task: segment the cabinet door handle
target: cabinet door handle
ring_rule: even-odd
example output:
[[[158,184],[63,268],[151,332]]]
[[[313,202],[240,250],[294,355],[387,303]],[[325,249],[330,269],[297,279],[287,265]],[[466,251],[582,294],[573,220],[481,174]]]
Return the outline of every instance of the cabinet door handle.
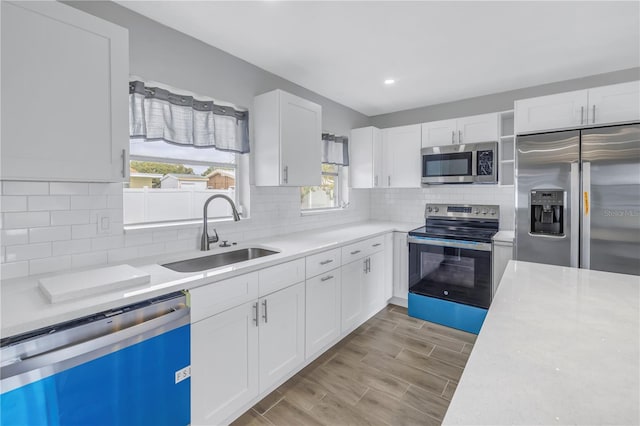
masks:
[[[461,144],[462,142],[462,133],[459,129],[458,134],[458,144]]]
[[[367,260],[369,259],[364,259],[363,266],[363,272],[366,274],[368,271]]]
[[[284,173],[283,181],[285,184],[288,183],[288,166],[284,166],[283,174]]]
[[[595,123],[596,119],[596,105],[594,104],[592,108],[592,123]]]
[[[374,186],[377,187],[378,185],[378,178],[377,174],[374,178]]]
[[[391,184],[391,178],[392,177],[388,176],[388,185],[390,188]]]
[[[361,252],[361,250],[356,250],[349,253],[352,255],[353,255],[357,254]]]
[[[452,134],[451,143],[454,144],[455,144],[455,131],[452,130]]]
[[[319,262],[321,266],[322,265],[325,265],[330,263],[333,262],[333,259],[329,259],[324,261]]]
[[[265,324],[268,322],[268,316],[267,303],[267,299],[266,299],[262,302],[263,304],[263,308],[264,312],[262,317],[263,317]]]
[[[253,320],[256,326],[258,326],[258,302],[255,302],[253,306],[254,312],[254,316]]]
[[[381,245],[381,243],[375,243],[377,244],[373,244],[372,247],[377,247]]]
[[[332,275],[328,275],[328,276],[321,278],[321,282],[323,282],[334,278],[334,276]]]
[[[124,149],[122,149],[121,155],[122,163],[122,167],[121,172],[123,179],[126,175],[125,171],[126,155],[126,150]]]
[[[367,259],[368,272],[371,272],[371,260],[372,259],[368,258]]]
[[[581,125],[584,124],[584,106],[581,106],[581,123],[580,123]]]

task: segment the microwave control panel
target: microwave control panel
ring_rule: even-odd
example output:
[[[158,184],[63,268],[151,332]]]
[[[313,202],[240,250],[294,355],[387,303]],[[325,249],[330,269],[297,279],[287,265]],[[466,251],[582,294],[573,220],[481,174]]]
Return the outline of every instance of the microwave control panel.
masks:
[[[477,150],[477,176],[490,176],[494,174],[494,150]]]

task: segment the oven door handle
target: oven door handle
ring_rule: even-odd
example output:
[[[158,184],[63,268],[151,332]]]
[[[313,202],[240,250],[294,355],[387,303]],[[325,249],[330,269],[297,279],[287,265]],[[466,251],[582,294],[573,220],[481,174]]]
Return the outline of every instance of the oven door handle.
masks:
[[[492,251],[492,247],[491,243],[487,243],[461,240],[453,240],[436,238],[412,236],[408,236],[408,243],[413,244],[428,245],[446,247],[458,248],[481,251]]]

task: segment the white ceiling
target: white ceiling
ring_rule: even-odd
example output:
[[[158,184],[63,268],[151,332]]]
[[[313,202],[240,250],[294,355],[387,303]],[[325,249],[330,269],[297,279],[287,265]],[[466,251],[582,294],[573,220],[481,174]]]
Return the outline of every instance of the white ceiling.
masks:
[[[536,85],[640,66],[640,1],[617,2],[531,2],[509,1],[500,2],[372,1],[331,2],[273,1],[252,2],[186,1],[117,1],[121,5],[177,30],[185,33],[333,100],[370,116]],[[384,86],[383,80],[393,77],[397,82],[392,86]]]

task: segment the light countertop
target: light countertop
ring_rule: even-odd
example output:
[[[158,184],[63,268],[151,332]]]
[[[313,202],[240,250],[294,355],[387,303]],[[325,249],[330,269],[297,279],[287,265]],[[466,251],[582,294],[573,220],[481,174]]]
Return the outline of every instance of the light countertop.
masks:
[[[110,309],[115,308],[183,289],[189,289],[299,258],[392,231],[406,232],[421,225],[415,224],[370,221],[359,224],[352,224],[341,227],[333,227],[327,230],[315,230],[266,238],[223,249],[216,248],[206,252],[196,250],[174,254],[137,259],[126,263],[150,274],[151,279],[149,283],[76,300],[50,304],[38,287],[38,279],[44,276],[35,276],[1,281],[1,325],[0,336],[7,337]],[[190,273],[179,273],[160,266],[160,264],[255,246],[273,249],[280,253],[205,271]]]
[[[481,425],[526,424],[554,425],[567,424],[640,424],[640,277],[628,275],[516,261],[510,261],[443,422],[447,425]]]
[[[495,242],[514,243],[515,235],[515,231],[511,230],[501,230],[494,235],[492,239]]]

